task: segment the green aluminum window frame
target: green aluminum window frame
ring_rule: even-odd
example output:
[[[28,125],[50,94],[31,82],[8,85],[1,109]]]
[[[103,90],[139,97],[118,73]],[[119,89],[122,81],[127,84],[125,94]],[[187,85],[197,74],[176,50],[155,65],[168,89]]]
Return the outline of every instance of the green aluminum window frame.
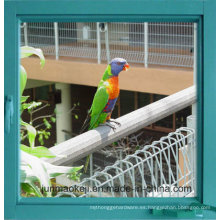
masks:
[[[189,205],[193,203],[198,203],[208,205],[215,207],[216,201],[215,175],[216,147],[215,139],[216,135],[216,128],[215,91],[216,87],[215,50],[215,0],[141,0],[137,1],[133,0],[77,0],[73,1],[67,0],[60,1],[56,0],[9,0],[5,2],[5,98],[9,96],[13,99],[13,108],[14,112],[9,134],[5,132],[5,219],[104,219],[109,219],[113,218],[122,219],[130,219],[159,218],[153,214],[152,210],[139,209],[110,211],[103,209],[96,211],[89,209],[89,205],[99,205],[103,206],[116,205],[133,205],[137,206],[150,205],[160,206],[169,205],[175,206],[182,205]],[[152,21],[175,22],[198,22],[198,54],[197,67],[198,71],[197,78],[198,107],[197,112],[198,117],[197,124],[198,129],[197,133],[198,141],[197,164],[198,170],[197,183],[198,196],[194,198],[85,198],[21,198],[19,194],[19,144],[19,48],[19,26],[20,22],[38,22],[49,21],[68,22],[72,21],[79,22],[87,21],[96,22],[101,21],[122,22],[148,22]],[[214,213],[204,211],[204,215],[214,217]],[[10,109],[5,109],[5,113]],[[166,215],[166,220],[170,217]]]

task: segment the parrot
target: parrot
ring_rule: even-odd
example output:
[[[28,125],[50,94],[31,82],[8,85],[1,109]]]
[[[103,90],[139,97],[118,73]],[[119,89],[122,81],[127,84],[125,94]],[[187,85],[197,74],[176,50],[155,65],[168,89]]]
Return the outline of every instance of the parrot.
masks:
[[[111,60],[111,61],[107,66],[107,67],[104,73],[100,82],[99,82],[97,90],[94,96],[92,104],[90,110],[89,109],[87,118],[82,127],[83,128],[85,127],[86,121],[90,120],[88,126],[88,130],[94,129],[95,128],[101,125],[106,125],[110,127],[115,131],[115,127],[108,122],[113,122],[116,124],[120,125],[120,123],[115,121],[111,119],[111,115],[117,100],[119,96],[120,89],[119,88],[119,80],[118,76],[121,71],[127,71],[130,67],[126,60],[122,58],[115,58]],[[88,164],[90,158],[90,154],[87,158],[87,161],[85,165],[84,171],[86,172]]]

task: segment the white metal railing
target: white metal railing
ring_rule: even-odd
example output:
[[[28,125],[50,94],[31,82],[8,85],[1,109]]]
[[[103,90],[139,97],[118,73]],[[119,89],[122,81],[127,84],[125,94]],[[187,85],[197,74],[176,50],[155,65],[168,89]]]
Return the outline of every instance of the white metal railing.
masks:
[[[196,102],[196,92],[195,85],[179,92],[169,96],[151,104],[139,109],[132,112],[117,119],[121,126],[116,129],[115,131],[107,126],[102,126],[84,133],[59,144],[49,149],[53,152],[58,155],[66,155],[66,158],[60,157],[52,158],[46,160],[49,162],[57,165],[64,164],[78,160],[112,143],[149,125],[161,119],[166,117],[171,114],[191,105]]]
[[[55,23],[55,24],[47,22],[45,23],[27,23],[21,25],[21,45],[28,44],[29,46],[40,47],[43,51],[45,55],[52,55],[58,58],[59,56],[68,57],[97,60],[98,63],[108,61],[112,58],[117,57],[124,57],[128,62],[144,64],[146,68],[149,64],[155,65],[159,65],[185,67],[193,68],[194,40],[194,28],[193,23],[172,22],[155,23],[151,22],[145,23],[121,23],[123,22],[112,23]]]
[[[128,155],[123,159],[116,161],[113,165],[105,167],[103,171],[98,171],[93,175],[88,178],[84,178],[80,183],[71,183],[72,188],[82,187],[83,189],[81,193],[75,191],[70,193],[58,192],[58,197],[62,196],[81,197],[187,197],[193,197],[196,195],[195,170],[194,164],[195,158],[195,129],[185,127],[178,129],[167,136],[162,138],[158,141],[154,141],[151,145],[147,145],[140,149],[136,150],[134,154]],[[60,183],[58,178],[57,182]]]
[[[173,197],[196,196],[196,183],[195,172],[196,174],[195,157],[196,153],[195,146],[195,116],[191,116],[187,118],[187,127],[179,129],[175,132],[170,133],[167,137],[163,137],[159,141],[155,141],[151,144],[140,148],[133,153],[119,159],[113,165],[105,167],[104,170],[93,173],[93,167],[92,160],[90,160],[90,177],[84,179],[78,184],[72,182],[70,183],[79,186],[83,186],[87,192],[80,194],[59,192],[57,196],[69,195],[73,197],[76,196],[88,197],[92,196],[117,197],[164,197]],[[84,133],[55,146],[49,149],[57,155],[64,155],[67,157],[58,157],[46,160],[51,163],[58,165],[69,165],[94,152],[96,152],[106,146],[155,122],[196,102],[196,92],[195,85],[186,89],[132,112],[117,119],[121,126],[114,130],[106,126],[102,126]],[[130,187],[128,191],[115,192],[113,188],[123,186],[126,184]],[[67,185],[61,175],[61,182],[57,179],[57,184]],[[99,191],[95,193],[91,191],[91,187],[97,187]],[[170,192],[162,191],[169,186]],[[181,187],[181,191],[178,191],[178,187]]]

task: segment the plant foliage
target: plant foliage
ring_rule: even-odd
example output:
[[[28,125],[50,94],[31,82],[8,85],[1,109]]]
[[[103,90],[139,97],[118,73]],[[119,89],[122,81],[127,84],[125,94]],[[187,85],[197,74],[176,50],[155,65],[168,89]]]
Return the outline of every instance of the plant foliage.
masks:
[[[50,135],[49,129],[52,127],[51,123],[56,123],[56,118],[52,115],[42,116],[33,120],[33,115],[38,109],[42,104],[41,102],[27,102],[29,96],[22,96],[24,90],[27,82],[27,73],[24,67],[21,64],[20,69],[20,95],[21,97],[20,101],[21,105],[20,110],[20,114],[22,114],[24,110],[27,110],[30,115],[31,120],[28,122],[24,122],[21,118],[21,141],[28,139],[29,146],[20,143],[21,156],[20,175],[20,180],[22,192],[23,196],[48,197],[52,196],[50,192],[42,191],[42,187],[50,187],[52,183],[51,179],[61,174],[65,174],[71,177],[71,179],[78,180],[80,175],[79,172],[82,168],[82,166],[78,167],[72,167],[56,166],[42,160],[41,158],[53,158],[58,156],[63,157],[62,155],[57,155],[52,152],[47,148],[43,146],[35,146],[36,137],[38,136],[39,143],[44,144],[44,139],[48,139]],[[42,68],[45,64],[45,59],[42,50],[31,47],[25,46],[21,48],[21,58],[25,58],[33,55],[37,55],[40,59],[40,64]],[[38,129],[41,125],[34,127],[33,124],[34,120],[38,120],[39,118],[43,118],[43,125],[46,129]],[[44,106],[40,108],[43,109]]]

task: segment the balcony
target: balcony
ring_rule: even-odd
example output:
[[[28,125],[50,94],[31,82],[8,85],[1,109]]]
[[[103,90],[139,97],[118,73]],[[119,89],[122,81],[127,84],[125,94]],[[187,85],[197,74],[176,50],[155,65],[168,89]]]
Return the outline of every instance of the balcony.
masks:
[[[64,176],[60,176],[56,181],[59,185],[71,187],[78,186],[84,187],[87,191],[79,195],[76,193],[59,192],[57,196],[104,197],[194,197],[196,194],[196,165],[195,161],[196,155],[195,116],[189,116],[187,119],[187,127],[182,127],[171,133],[157,141],[139,148],[133,153],[123,157],[123,148],[120,152],[120,159],[111,165],[107,166],[102,170],[94,170],[96,162],[91,155],[89,174],[78,183],[70,180]],[[195,87],[193,86],[139,109],[117,119],[122,125],[114,130],[106,126],[102,126],[84,133],[55,146],[49,149],[56,154],[67,156],[65,157],[58,157],[51,159],[47,159],[48,162],[58,165],[70,165],[91,154],[94,155],[95,152],[99,152],[108,145],[139,130],[144,127],[184,108],[191,105],[195,105],[196,101],[196,94]],[[124,185],[129,186],[131,190],[128,192],[121,192],[109,191],[105,194],[102,190],[110,189],[114,189],[118,187],[123,187]],[[168,193],[163,191],[158,191],[158,188],[167,188],[173,189]],[[97,194],[90,190],[94,186],[100,190]],[[178,187],[185,190],[182,192],[178,191],[174,192]],[[145,191],[147,187],[154,189],[149,192]],[[138,189],[139,186],[140,191],[133,189]]]

